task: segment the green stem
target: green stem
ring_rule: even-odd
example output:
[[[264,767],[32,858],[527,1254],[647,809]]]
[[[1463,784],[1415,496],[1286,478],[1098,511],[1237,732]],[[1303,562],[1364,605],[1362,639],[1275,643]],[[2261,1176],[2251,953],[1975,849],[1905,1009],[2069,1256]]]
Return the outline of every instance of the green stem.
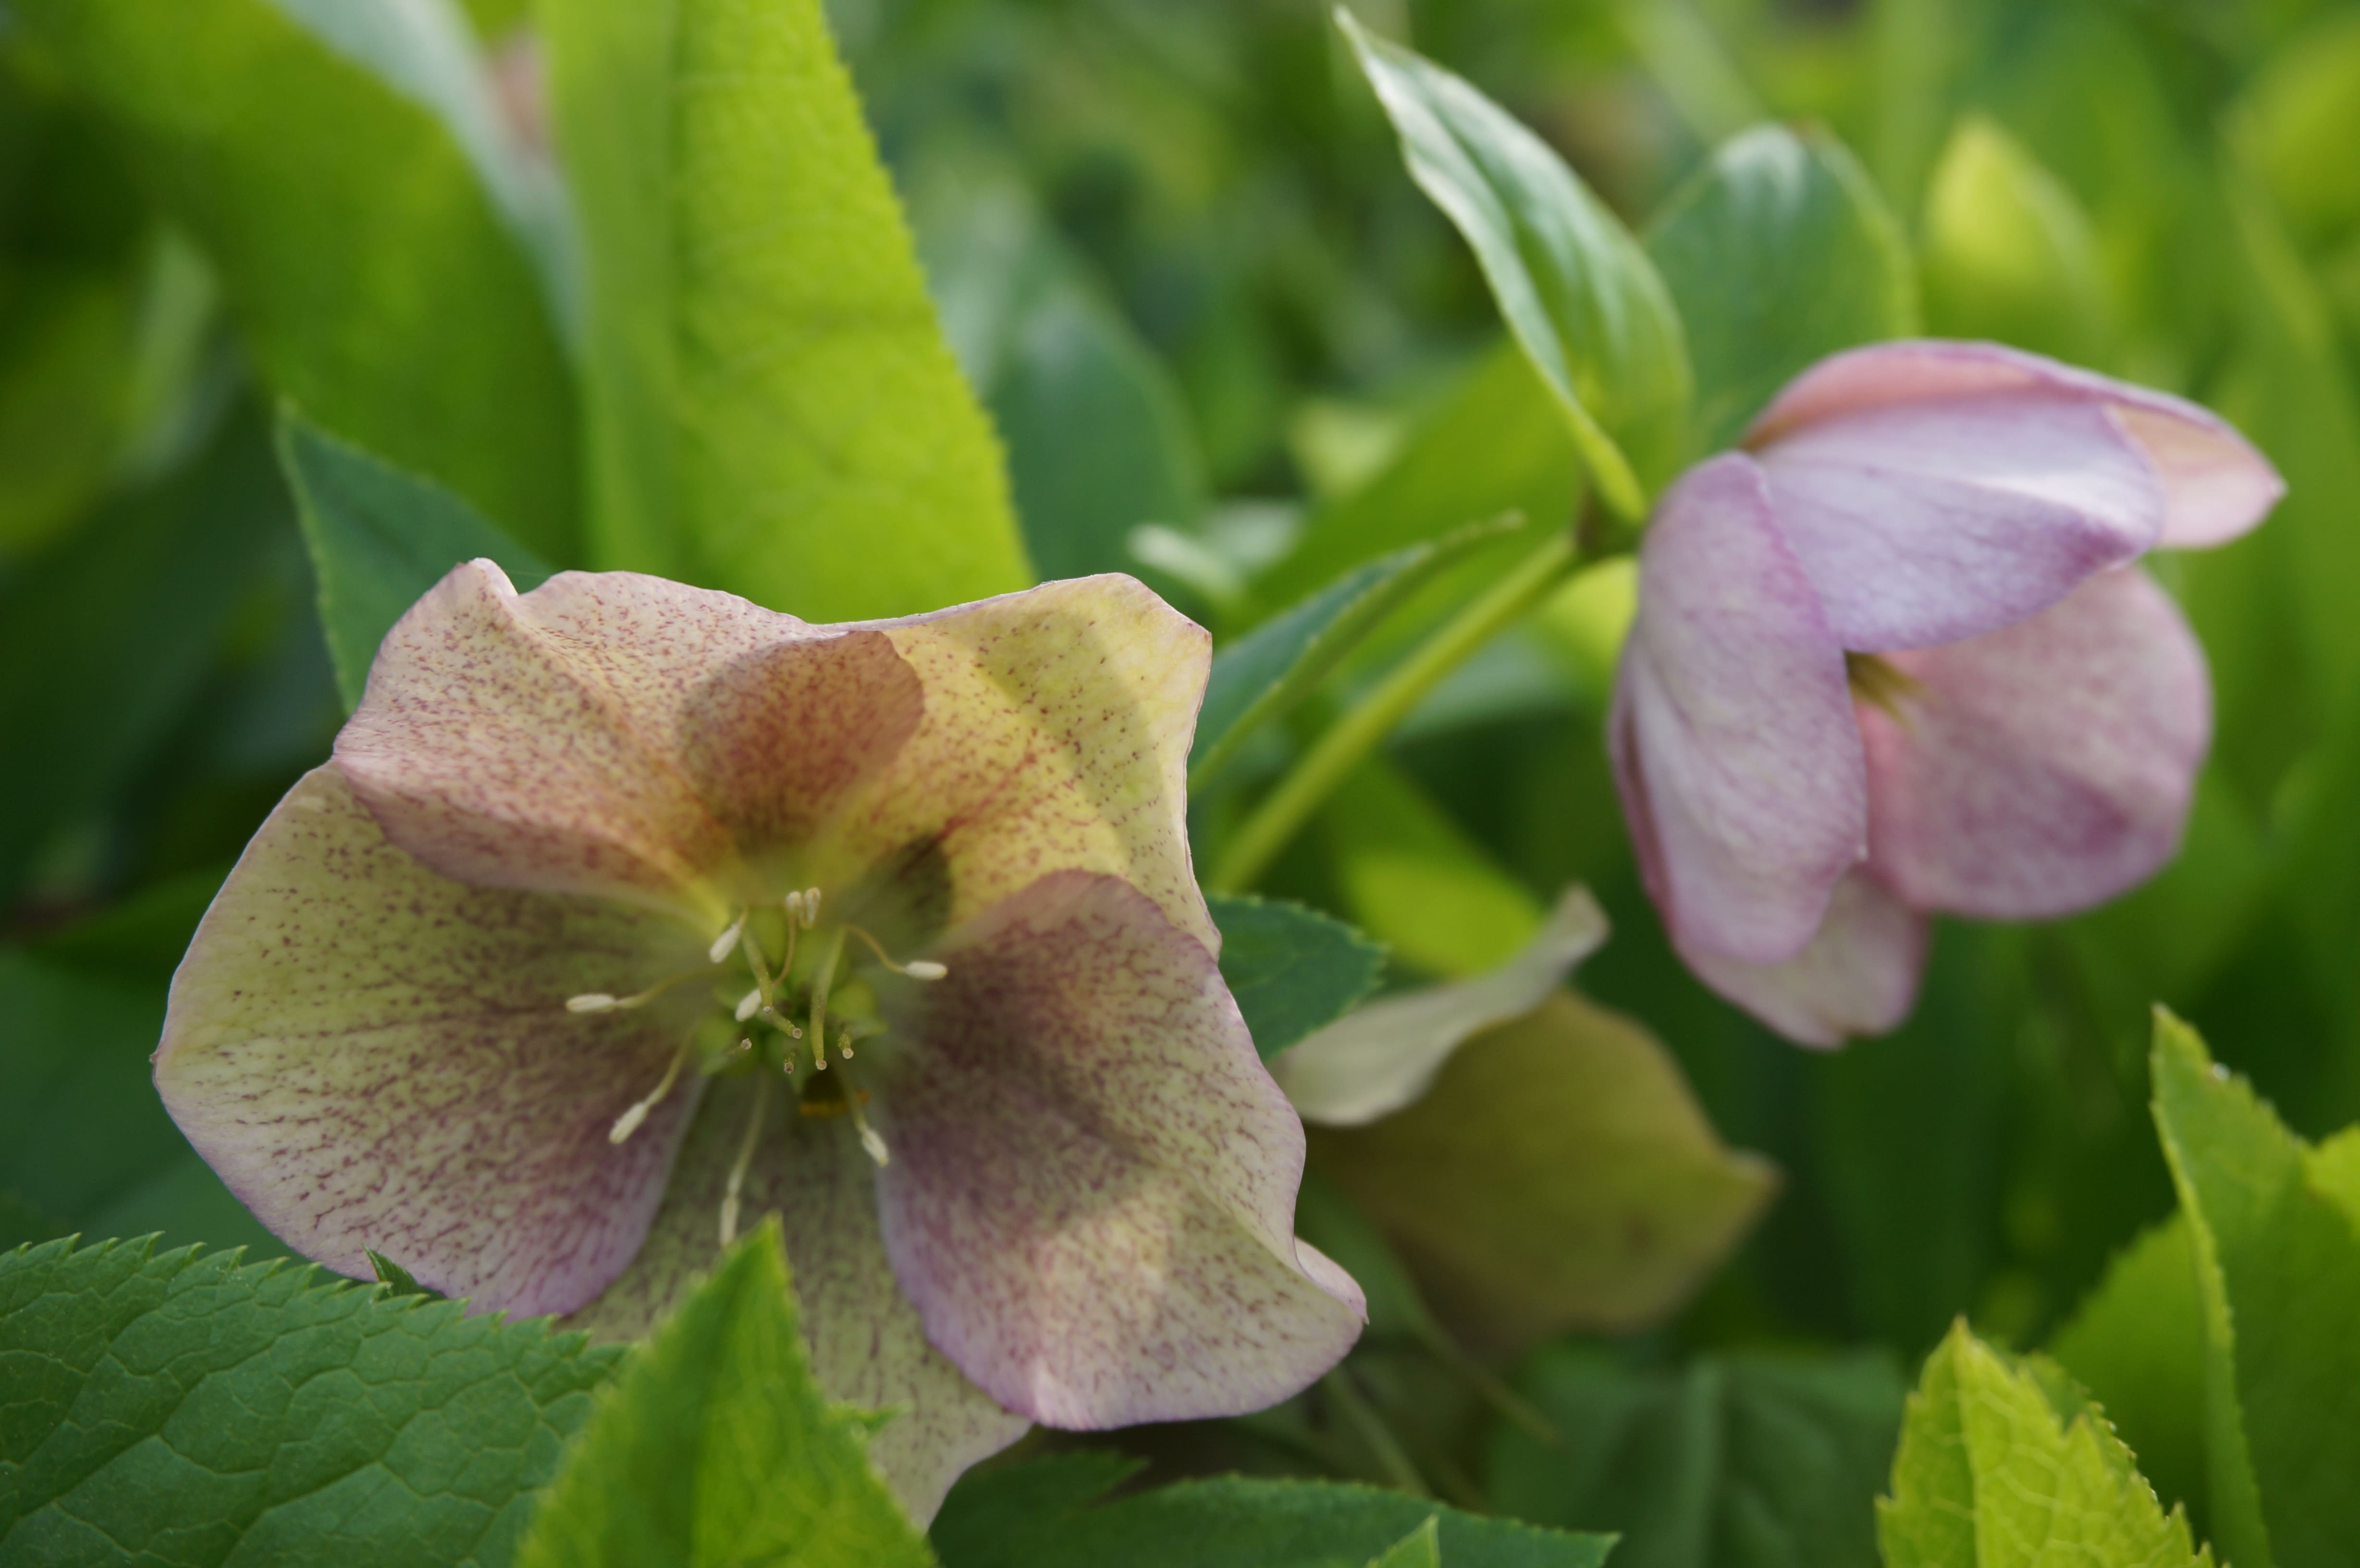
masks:
[[[1251,887],[1317,809],[1436,684],[1497,634],[1536,604],[1580,557],[1571,531],[1555,532],[1503,578],[1461,611],[1386,675],[1369,694],[1332,725],[1256,808],[1228,844],[1206,885],[1211,892],[1234,893]]]
[[[1415,1497],[1430,1497],[1433,1494],[1390,1428],[1354,1384],[1347,1368],[1339,1365],[1323,1377],[1319,1386],[1341,1416],[1369,1448],[1393,1486]]]

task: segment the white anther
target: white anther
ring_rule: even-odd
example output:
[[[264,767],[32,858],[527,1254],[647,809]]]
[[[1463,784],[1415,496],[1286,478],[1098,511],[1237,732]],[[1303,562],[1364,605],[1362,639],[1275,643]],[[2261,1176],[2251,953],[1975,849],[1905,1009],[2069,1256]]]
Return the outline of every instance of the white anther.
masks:
[[[901,966],[902,972],[911,978],[928,982],[938,981],[946,977],[947,970],[945,965],[937,962],[927,960],[914,960]]]
[[[645,1121],[650,1110],[664,1099],[672,1087],[689,1053],[689,1048],[683,1046],[675,1055],[660,1082],[651,1093],[630,1106],[617,1117],[609,1133],[610,1144],[619,1145],[626,1141]]]
[[[708,950],[709,961],[716,964],[722,963],[733,948],[737,946],[745,922],[745,916],[743,912],[714,941]]]
[[[788,892],[783,898],[784,909],[791,927],[803,921],[803,896],[800,890]]]
[[[865,1150],[878,1166],[882,1167],[890,1163],[890,1153],[884,1141],[874,1129],[864,1126],[859,1128],[859,1138]]]
[[[818,920],[821,900],[821,889],[815,886],[803,890],[803,899],[805,925],[815,927]]]
[[[619,1145],[627,1140],[644,1122],[651,1107],[646,1101],[635,1103],[617,1117],[609,1133],[610,1144]]]
[[[605,993],[589,993],[572,996],[566,1003],[567,1011],[577,1014],[595,1013],[613,1009],[620,1005],[617,996]]]
[[[745,1022],[754,1015],[763,1005],[761,990],[758,987],[748,990],[737,1005],[734,1015],[738,1022]]]

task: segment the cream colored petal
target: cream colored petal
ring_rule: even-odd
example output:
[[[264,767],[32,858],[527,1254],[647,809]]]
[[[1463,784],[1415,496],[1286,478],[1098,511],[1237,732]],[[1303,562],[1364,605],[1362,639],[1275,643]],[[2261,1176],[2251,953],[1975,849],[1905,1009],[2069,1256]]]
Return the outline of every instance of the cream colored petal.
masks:
[[[845,850],[856,867],[936,838],[951,870],[954,922],[975,915],[1052,872],[1075,868],[1119,877],[1142,890],[1174,923],[1216,953],[1219,942],[1192,872],[1185,827],[1185,767],[1209,661],[1208,636],[1130,577],[1109,575],[1063,582],[904,621],[877,623],[917,673],[926,693],[924,720],[885,772],[876,797],[848,824]]]
[[[845,1117],[811,1118],[795,1114],[794,1083],[773,1080],[742,1194],[741,1234],[772,1214],[779,1216],[815,1377],[829,1397],[872,1409],[902,1409],[869,1443],[870,1455],[914,1520],[928,1523],[952,1483],[967,1466],[1013,1443],[1032,1423],[995,1404],[927,1342],[918,1316],[895,1282],[879,1237],[874,1170]],[[671,1186],[639,1255],[603,1296],[565,1323],[602,1339],[635,1338],[645,1332],[719,1258],[719,1218],[727,1176],[753,1108],[753,1078],[740,1073],[715,1083],[683,1149]]]
[[[1283,1051],[1270,1065],[1273,1075],[1306,1122],[1328,1126],[1360,1126],[1401,1109],[1424,1094],[1453,1051],[1471,1035],[1531,1012],[1608,934],[1607,920],[1585,887],[1565,891],[1548,920],[1525,947],[1504,965],[1472,979],[1388,997],[1363,1007]]]
[[[332,764],[305,776],[262,827],[208,912],[174,980],[155,1077],[167,1106],[192,1144],[257,1216],[293,1248],[345,1274],[368,1277],[367,1249],[381,1252],[443,1292],[521,1314],[568,1311],[595,1296],[638,1250],[695,1095],[694,1080],[656,1109],[623,1147],[607,1138],[615,1118],[658,1083],[705,1000],[692,984],[640,1010],[570,1014],[566,998],[588,991],[628,994],[704,963],[697,932],[661,915],[573,897],[469,887],[437,875],[388,842]]]

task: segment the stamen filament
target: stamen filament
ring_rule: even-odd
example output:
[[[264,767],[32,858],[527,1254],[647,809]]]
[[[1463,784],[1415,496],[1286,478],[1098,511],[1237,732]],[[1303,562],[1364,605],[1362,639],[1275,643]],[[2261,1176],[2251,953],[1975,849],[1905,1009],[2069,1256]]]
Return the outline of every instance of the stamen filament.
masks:
[[[650,1094],[630,1106],[617,1117],[609,1133],[610,1144],[623,1144],[644,1122],[650,1110],[663,1100],[673,1085],[690,1052],[691,1046],[684,1044],[675,1054],[659,1083]]]
[[[914,960],[905,964],[896,962],[871,933],[858,926],[848,926],[845,929],[858,936],[871,950],[881,964],[889,969],[921,981],[935,981],[945,977],[947,971],[945,965],[930,960]]]
[[[736,1238],[742,1185],[758,1142],[767,1107],[770,1082],[766,1073],[755,1075],[754,1101],[741,1141],[727,1181],[719,1226],[720,1245],[727,1248]]]
[[[811,1047],[815,1066],[820,1071],[826,1070],[825,1023],[826,1007],[834,974],[841,956],[846,929],[839,927],[829,933],[814,970],[812,983],[810,1025]],[[812,889],[812,898],[815,902],[817,890]]]
[[[599,1013],[613,1010],[628,1010],[641,1007],[684,981],[700,977],[705,971],[689,971],[672,976],[639,993],[619,997],[608,993],[587,993],[570,997],[566,1003],[567,1011],[578,1014]]]

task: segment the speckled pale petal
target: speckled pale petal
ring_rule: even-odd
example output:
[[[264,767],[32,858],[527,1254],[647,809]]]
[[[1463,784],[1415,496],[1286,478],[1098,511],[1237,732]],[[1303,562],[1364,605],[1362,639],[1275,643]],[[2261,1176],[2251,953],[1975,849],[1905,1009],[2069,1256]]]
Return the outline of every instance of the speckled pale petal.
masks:
[[[903,621],[877,623],[917,673],[926,693],[924,720],[888,768],[874,799],[847,825],[844,852],[854,863],[871,860],[936,835],[952,871],[952,920],[967,919],[1053,872],[1073,868],[1120,877],[1142,891],[1173,922],[1216,952],[1219,942],[1192,872],[1185,827],[1185,762],[1209,662],[1208,636],[1130,577],[1109,575],[1065,582]]]
[[[1683,944],[1759,964],[1785,961],[1808,942],[1838,879],[1865,854],[1866,779],[1841,650],[1803,566],[1772,519],[1766,486],[1752,460],[1732,452],[1691,469],[1663,499],[1642,547],[1640,607],[1621,662],[1610,737],[1619,787],[1651,894]]]
[[[957,932],[944,953],[950,978],[922,992],[923,1009],[895,1024],[912,1042],[877,1097],[878,1122],[893,1153],[880,1179],[886,1249],[933,1342],[1000,1403],[1055,1426],[1090,1428],[1247,1412],[1291,1396],[1334,1365],[1358,1337],[1366,1309],[1351,1279],[1291,1234],[1304,1155],[1302,1126],[1262,1064],[1209,952],[1117,878],[1067,871],[1043,879]]]
[[[308,774],[267,820],[208,912],[174,980],[155,1077],[166,1105],[189,1140],[265,1225],[297,1251],[347,1274],[367,1277],[366,1249],[384,1253],[436,1290],[522,1315],[571,1310],[590,1299],[625,1267],[643,1236],[695,1094],[694,1083],[659,1107],[631,1140],[617,1149],[606,1138],[615,1118],[658,1081],[705,1000],[692,992],[642,1010],[576,1017],[565,998],[590,990],[627,993],[702,962],[696,932],[663,916],[602,900],[460,886],[388,844],[333,765]]]
[[[714,925],[742,895],[740,859],[813,834],[885,765],[917,724],[923,702],[914,675],[879,633],[814,627],[732,596],[631,573],[564,573],[519,597],[494,563],[461,565],[406,615],[382,645],[364,702],[337,740],[336,760],[393,841],[445,874],[474,884],[603,894],[672,906]]]
[[[2284,493],[2284,484],[2267,460],[2234,428],[2206,408],[2173,396],[2116,380],[2020,350],[1986,343],[1918,340],[1874,344],[1830,356],[1797,376],[1757,418],[1745,444],[1759,448],[1803,427],[1872,408],[1993,394],[2058,394],[2105,408],[2152,463],[2168,494],[2159,544],[2177,549],[2224,543],[2256,526]]]
[[[1881,877],[1910,905],[1990,919],[2050,919],[2107,899],[2148,877],[2176,853],[2211,731],[2210,692],[2202,651],[2176,604],[2137,567],[2100,574],[2044,615],[1971,641],[1890,659],[1918,689],[1897,699],[1896,713],[1863,705],[1860,715],[1870,764],[1872,860]]]
[[[1799,955],[1780,964],[1754,965],[1682,947],[1681,957],[1709,986],[1796,1043],[1831,1049],[1852,1036],[1882,1034],[1899,1025],[1913,1007],[1926,953],[1926,921],[1864,870],[1857,870],[1839,883],[1819,931]]]
[[[799,1116],[793,1083],[773,1081],[760,1138],[742,1191],[741,1231],[774,1214],[779,1217],[815,1377],[829,1397],[872,1409],[904,1407],[869,1443],[869,1455],[918,1523],[929,1522],[950,1486],[967,1466],[1013,1443],[1032,1423],[1001,1409],[927,1343],[919,1317],[894,1280],[879,1235],[874,1171],[846,1118]],[[729,1169],[751,1111],[753,1080],[740,1073],[721,1079],[709,1091],[682,1152],[663,1204],[638,1257],[606,1294],[565,1323],[602,1339],[635,1338],[645,1332],[719,1257],[717,1224]]]
[[[1601,945],[1609,931],[1606,917],[1585,887],[1568,888],[1541,929],[1510,962],[1477,977],[1372,1001],[1286,1049],[1271,1064],[1273,1074],[1306,1123],[1335,1127],[1360,1126],[1409,1105],[1425,1094],[1453,1052],[1472,1035],[1530,1012],[1561,984],[1572,967]]]

